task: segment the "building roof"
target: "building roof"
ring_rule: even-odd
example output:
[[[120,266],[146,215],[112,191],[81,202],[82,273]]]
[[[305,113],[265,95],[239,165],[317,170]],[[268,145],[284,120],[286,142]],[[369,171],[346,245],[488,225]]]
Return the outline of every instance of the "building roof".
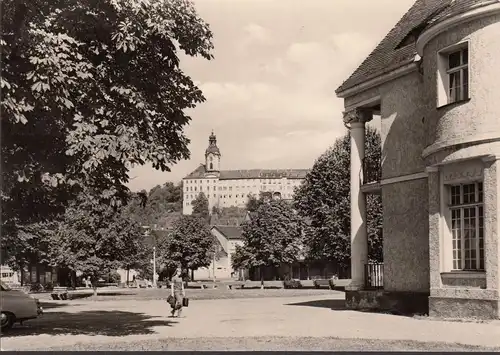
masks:
[[[241,240],[242,238],[242,229],[241,227],[231,226],[213,226],[212,228],[217,230],[222,234],[229,240]]]
[[[261,179],[265,178],[269,179],[274,178],[302,179],[303,179],[309,171],[309,169],[253,169],[251,170],[230,170],[222,171],[221,170],[219,180],[242,179]]]
[[[249,170],[222,170],[219,174],[219,180],[253,179],[266,179],[278,178],[299,179],[304,179],[306,175],[310,170],[308,169],[253,169]],[[205,165],[201,165],[183,179],[204,178],[207,173]]]
[[[417,0],[414,4],[395,26],[361,64],[348,79],[335,91],[339,93],[369,80],[387,73],[413,62],[417,53],[416,48],[416,40],[421,32],[436,22],[448,17],[462,13],[472,6],[483,6],[499,1],[485,0]]]

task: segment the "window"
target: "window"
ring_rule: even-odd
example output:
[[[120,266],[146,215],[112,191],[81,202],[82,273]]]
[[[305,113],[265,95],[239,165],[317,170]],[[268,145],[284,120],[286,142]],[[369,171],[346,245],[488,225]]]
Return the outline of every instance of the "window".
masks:
[[[483,194],[483,183],[474,183],[450,186],[450,201],[453,256],[452,270],[484,270],[484,217]]]
[[[468,76],[468,49],[466,48],[448,54],[448,66],[447,70],[448,80],[448,103],[452,103],[468,99],[468,87],[469,83]]]
[[[462,43],[454,45],[439,52],[437,59],[437,107],[440,107],[469,99],[470,98],[469,75],[469,52],[468,43]]]

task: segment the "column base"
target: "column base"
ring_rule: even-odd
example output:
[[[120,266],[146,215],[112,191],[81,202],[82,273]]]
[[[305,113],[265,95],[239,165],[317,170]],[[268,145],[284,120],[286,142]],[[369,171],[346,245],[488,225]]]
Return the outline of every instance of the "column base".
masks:
[[[345,291],[359,291],[364,289],[364,283],[362,282],[356,281],[352,281],[347,285],[345,287]]]
[[[375,290],[368,290],[348,291],[346,288],[346,308],[352,310],[388,312],[394,314],[402,314],[406,315],[413,314],[427,314],[429,309],[429,293],[425,292],[410,292]]]

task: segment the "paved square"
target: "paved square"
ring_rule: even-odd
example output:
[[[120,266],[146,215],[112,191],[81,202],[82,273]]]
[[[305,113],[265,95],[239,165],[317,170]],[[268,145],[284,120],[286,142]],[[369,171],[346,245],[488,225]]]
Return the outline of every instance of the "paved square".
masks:
[[[254,338],[285,337],[291,340],[302,338],[329,338],[387,340],[448,343],[500,348],[500,322],[481,323],[449,322],[390,315],[349,311],[344,309],[343,293],[333,291],[332,294],[300,297],[210,300],[192,300],[189,307],[184,310],[184,318],[168,318],[169,308],[164,300],[140,301],[130,300],[100,301],[77,300],[64,302],[45,302],[46,312],[42,318],[16,327],[2,338],[2,348],[6,350],[53,349],[75,349],[75,343],[77,349],[107,349],[112,343],[130,344],[133,351],[143,346],[146,351],[150,341],[168,344],[182,338],[185,346],[196,339],[237,338],[243,341],[238,348],[245,348],[244,339]],[[216,345],[214,350],[221,349],[223,340]],[[192,345],[192,350],[200,349],[200,345]],[[270,344],[262,349],[272,348]]]

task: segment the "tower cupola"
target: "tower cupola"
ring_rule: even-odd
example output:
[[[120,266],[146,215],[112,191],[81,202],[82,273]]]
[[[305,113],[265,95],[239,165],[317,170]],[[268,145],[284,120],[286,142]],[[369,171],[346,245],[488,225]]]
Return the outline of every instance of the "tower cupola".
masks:
[[[216,172],[220,171],[220,158],[221,156],[219,148],[217,146],[217,140],[215,135],[213,131],[209,137],[209,145],[205,153],[206,164],[206,168],[207,172]]]

